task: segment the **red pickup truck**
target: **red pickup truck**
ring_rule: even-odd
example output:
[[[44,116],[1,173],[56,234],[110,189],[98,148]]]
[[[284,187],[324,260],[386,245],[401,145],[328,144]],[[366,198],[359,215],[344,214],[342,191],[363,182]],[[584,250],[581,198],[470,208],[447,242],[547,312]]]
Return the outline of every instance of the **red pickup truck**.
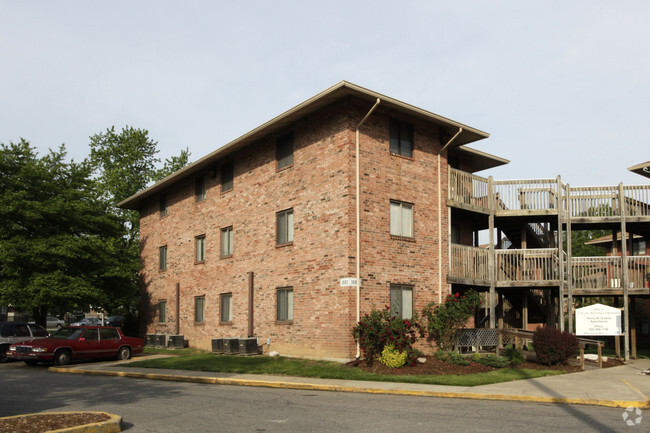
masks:
[[[8,357],[18,360],[22,360],[31,365],[41,362],[52,362],[56,365],[65,365],[72,360],[114,358],[121,360],[129,359],[131,355],[143,352],[144,348],[144,340],[140,338],[126,337],[120,328],[116,327],[88,326],[80,327],[63,327],[47,338],[30,340],[11,345],[7,352]]]

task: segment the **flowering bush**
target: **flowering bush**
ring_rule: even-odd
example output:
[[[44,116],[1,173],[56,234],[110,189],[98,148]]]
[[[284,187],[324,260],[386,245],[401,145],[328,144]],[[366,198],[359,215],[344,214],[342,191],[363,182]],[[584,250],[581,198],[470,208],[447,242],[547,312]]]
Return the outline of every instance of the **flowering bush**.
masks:
[[[473,314],[475,309],[482,303],[480,294],[472,290],[470,290],[461,296],[459,293],[448,295],[442,304],[430,303],[423,311],[423,316],[426,321],[426,328],[430,339],[434,340],[438,348],[447,351],[453,349],[457,341],[457,332]]]
[[[423,331],[421,325],[415,320],[403,319],[391,316],[390,307],[386,307],[382,310],[373,309],[369,314],[365,314],[353,329],[352,334],[358,342],[363,353],[366,359],[371,361],[379,357],[386,346],[391,345],[395,351],[406,353],[406,362],[410,365],[415,365],[420,352],[416,350],[412,347],[416,340],[418,332],[423,337]]]
[[[405,365],[407,358],[407,352],[401,352],[397,350],[391,345],[386,345],[383,350],[381,355],[380,360],[383,364],[390,368],[399,368]]]
[[[545,365],[554,365],[566,363],[570,357],[574,355],[578,349],[578,341],[576,336],[571,333],[553,328],[539,326],[535,331],[533,335],[533,344],[536,354],[538,362]]]

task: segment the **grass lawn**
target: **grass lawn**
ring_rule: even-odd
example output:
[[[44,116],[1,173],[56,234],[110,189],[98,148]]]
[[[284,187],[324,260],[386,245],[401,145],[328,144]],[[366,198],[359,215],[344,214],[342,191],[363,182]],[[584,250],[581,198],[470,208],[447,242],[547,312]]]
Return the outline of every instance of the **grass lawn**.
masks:
[[[142,368],[154,368],[231,373],[281,375],[349,380],[379,381],[464,386],[474,386],[561,374],[565,372],[559,371],[505,368],[484,373],[461,375],[380,375],[366,372],[357,368],[351,368],[335,362],[310,360],[295,358],[261,356],[247,357],[216,355],[203,353],[139,361],[127,364],[124,366]],[[170,353],[160,351],[154,353]]]

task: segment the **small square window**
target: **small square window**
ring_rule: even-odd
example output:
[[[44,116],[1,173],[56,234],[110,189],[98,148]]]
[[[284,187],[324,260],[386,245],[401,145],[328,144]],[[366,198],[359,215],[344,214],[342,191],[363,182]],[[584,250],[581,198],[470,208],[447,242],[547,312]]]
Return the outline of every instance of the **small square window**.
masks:
[[[233,243],[234,239],[233,230],[233,226],[221,229],[221,258],[229,257],[233,255]]]
[[[413,312],[413,289],[411,286],[399,285],[390,285],[390,310],[392,316],[404,319],[411,319]]]
[[[168,202],[167,195],[165,194],[161,194],[159,203],[160,209],[160,217],[164,217],[168,215]]]
[[[290,209],[277,213],[277,237],[276,239],[277,245],[283,245],[292,243],[294,238],[294,218],[293,209]]]
[[[162,270],[166,270],[167,268],[167,245],[159,247],[159,269]]]
[[[195,196],[196,202],[200,202],[205,200],[206,198],[206,186],[204,177],[200,177],[195,179]]]
[[[413,128],[412,124],[392,119],[390,120],[389,145],[390,153],[411,158],[413,154]]]
[[[276,144],[276,150],[277,170],[293,165],[294,142],[293,133],[290,133],[285,135],[278,138]]]
[[[205,235],[200,235],[195,238],[196,247],[196,251],[195,260],[197,263],[201,263],[205,261]]]
[[[406,237],[413,238],[413,205],[411,204],[401,202],[391,201],[390,204],[390,234],[394,236]]]
[[[232,161],[221,166],[220,170],[221,180],[221,192],[232,190],[234,185],[234,166]]]
[[[196,297],[195,298],[195,323],[204,323],[205,303],[205,297],[203,296],[198,296]]]
[[[166,323],[166,300],[162,300],[158,302],[158,319],[159,323]]]
[[[220,295],[220,322],[224,323],[228,323],[232,322],[232,293],[225,293]]]
[[[277,290],[277,321],[293,321],[293,288],[281,288]]]

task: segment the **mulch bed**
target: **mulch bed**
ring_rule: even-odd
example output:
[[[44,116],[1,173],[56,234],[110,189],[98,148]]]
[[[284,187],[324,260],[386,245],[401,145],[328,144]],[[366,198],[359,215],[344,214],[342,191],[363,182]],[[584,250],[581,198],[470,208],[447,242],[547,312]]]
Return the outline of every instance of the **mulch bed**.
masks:
[[[370,363],[364,360],[353,361],[347,364],[348,366],[358,368],[371,373],[393,375],[461,375],[487,372],[498,369],[473,362],[467,366],[463,366],[441,361],[433,356],[427,356],[425,363],[419,363],[413,367],[407,366],[395,369],[387,367],[377,360]],[[514,368],[524,369],[547,370],[562,370],[568,372],[577,372],[581,371],[580,366],[572,361],[571,365],[548,366],[542,365],[535,362],[527,361]],[[621,360],[609,358],[607,362],[603,363],[603,367],[611,367],[624,364]]]
[[[110,420],[109,416],[105,414],[79,412],[81,413],[53,414],[36,414],[7,419],[0,419],[0,433],[41,433],[49,431],[100,422]]]

